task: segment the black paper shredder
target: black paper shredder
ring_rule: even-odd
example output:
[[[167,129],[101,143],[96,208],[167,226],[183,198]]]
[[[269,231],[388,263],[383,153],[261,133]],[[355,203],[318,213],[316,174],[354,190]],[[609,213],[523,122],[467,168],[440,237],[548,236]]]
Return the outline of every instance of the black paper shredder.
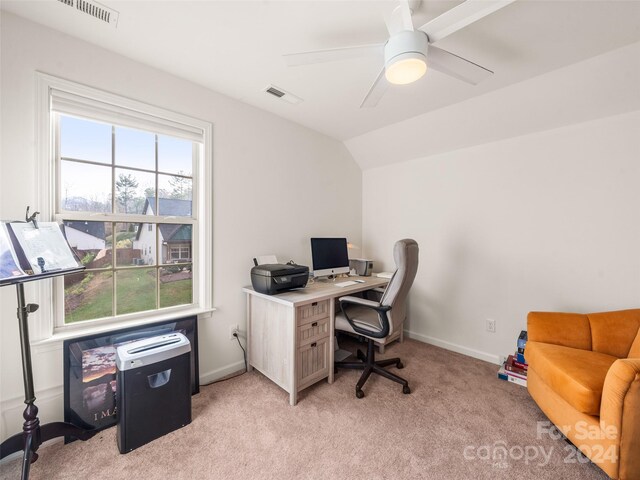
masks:
[[[116,404],[118,409],[117,418],[117,442],[120,453],[127,453],[157,438],[191,423],[191,390],[190,355],[191,347],[188,339],[182,333],[173,333],[136,341],[119,346],[116,351]]]

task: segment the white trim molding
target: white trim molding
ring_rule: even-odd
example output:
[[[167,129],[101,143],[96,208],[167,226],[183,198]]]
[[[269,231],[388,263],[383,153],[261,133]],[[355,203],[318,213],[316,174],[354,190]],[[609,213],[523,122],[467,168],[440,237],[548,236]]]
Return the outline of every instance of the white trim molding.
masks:
[[[24,394],[19,395],[0,401],[0,436],[2,441],[11,436],[22,431],[23,415],[25,407],[24,398]],[[53,421],[61,420],[63,415],[63,409],[59,408],[63,403],[63,389],[62,385],[58,385],[35,391],[38,407],[40,411],[40,416],[47,416]],[[51,411],[60,412],[53,418],[49,417]]]
[[[192,311],[199,313],[211,312],[213,308],[213,192],[213,125],[206,121],[36,71],[36,98],[35,133],[37,180],[36,207],[41,213],[42,221],[59,220],[60,215],[56,215],[54,162],[52,158],[55,136],[53,116],[56,105],[60,108],[69,108],[72,113],[94,115],[105,114],[105,119],[122,122],[129,126],[141,125],[196,142],[200,153],[193,172],[193,194],[194,210],[190,221],[178,218],[159,218],[164,223],[188,223],[193,225],[193,247],[194,251],[193,276],[193,303],[187,306],[179,306],[87,322],[87,325],[62,325],[62,281],[43,280],[37,283],[30,295],[33,302],[40,305],[40,309],[34,316],[30,330],[31,342],[36,343],[81,335],[87,331],[119,328],[128,323],[141,323],[157,321],[170,315],[184,315]],[[129,216],[126,221],[143,221],[149,217]],[[63,216],[75,219],[79,214],[66,211]],[[110,214],[111,221],[120,221],[118,215]],[[96,221],[103,221],[97,216]]]
[[[245,366],[244,360],[229,364],[219,368],[206,373],[200,375],[200,385],[205,386],[228,375],[244,370]]]
[[[442,348],[474,358],[498,365],[501,364],[499,356],[490,353],[477,350],[433,337],[406,330],[404,330],[404,335],[409,338]]]

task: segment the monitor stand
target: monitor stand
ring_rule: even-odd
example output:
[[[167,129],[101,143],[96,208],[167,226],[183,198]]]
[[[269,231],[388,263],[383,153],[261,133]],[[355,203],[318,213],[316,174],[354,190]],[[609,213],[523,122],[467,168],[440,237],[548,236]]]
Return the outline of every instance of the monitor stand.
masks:
[[[334,275],[323,276],[314,278],[315,281],[323,282],[325,283],[334,282],[339,278],[347,278],[350,276],[347,274],[332,274]]]

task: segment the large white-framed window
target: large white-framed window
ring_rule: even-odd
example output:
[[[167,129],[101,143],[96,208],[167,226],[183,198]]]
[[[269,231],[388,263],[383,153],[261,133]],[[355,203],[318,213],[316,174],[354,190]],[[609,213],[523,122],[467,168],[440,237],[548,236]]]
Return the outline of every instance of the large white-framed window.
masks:
[[[41,296],[52,298],[51,307],[45,312],[35,335],[39,339],[76,330],[89,331],[123,323],[154,321],[172,316],[210,311],[212,307],[212,170],[211,147],[212,127],[210,123],[38,72],[38,206],[44,219],[53,219],[63,224],[68,241],[86,268],[85,272],[58,279],[41,287]]]

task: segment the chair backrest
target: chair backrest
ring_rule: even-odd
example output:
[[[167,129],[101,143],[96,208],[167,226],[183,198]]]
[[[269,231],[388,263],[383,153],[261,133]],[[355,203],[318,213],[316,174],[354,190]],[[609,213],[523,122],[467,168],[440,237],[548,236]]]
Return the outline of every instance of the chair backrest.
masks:
[[[418,269],[419,251],[418,245],[416,241],[411,239],[404,239],[396,242],[393,250],[394,259],[397,268],[380,300],[381,305],[392,307],[388,313],[390,324],[390,333],[400,328],[406,317],[406,298],[413,283]]]

